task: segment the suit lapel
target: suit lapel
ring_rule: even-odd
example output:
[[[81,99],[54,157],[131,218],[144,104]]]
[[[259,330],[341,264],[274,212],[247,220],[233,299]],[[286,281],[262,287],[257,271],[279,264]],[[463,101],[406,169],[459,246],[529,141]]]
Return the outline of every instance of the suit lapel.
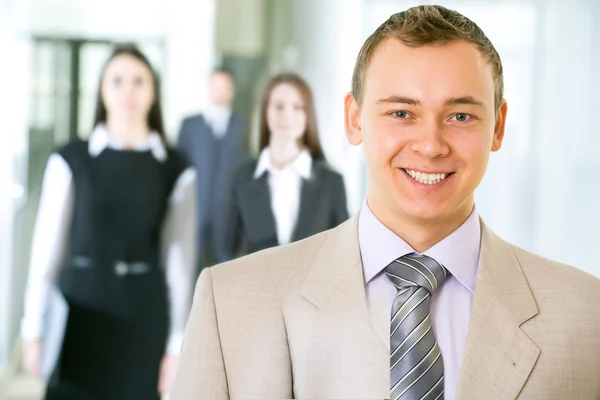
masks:
[[[299,212],[296,225],[292,237],[294,241],[310,236],[311,225],[314,221],[314,217],[317,211],[318,201],[320,197],[319,190],[320,182],[317,167],[313,165],[313,169],[310,179],[302,179],[300,202]]]
[[[357,234],[358,226],[358,216],[354,216],[337,228],[333,229],[313,265],[300,293],[306,299],[318,308],[339,301],[347,305],[348,312],[356,313],[357,319],[370,327],[372,333],[377,335],[389,354],[389,314],[386,309],[383,323],[370,315],[367,302],[364,279]]]
[[[316,330],[324,333],[319,336],[320,348],[333,354],[347,354],[344,358],[346,362],[340,370],[340,359],[332,360],[324,369],[335,368],[340,373],[332,373],[331,380],[328,384],[331,392],[346,398],[387,398],[389,394],[389,337],[387,333],[389,329],[386,325],[373,321],[368,311],[364,280],[357,233],[359,219],[355,216],[329,232],[328,236],[313,264],[300,292],[302,296],[317,308],[312,312],[328,317],[314,318],[321,324]],[[383,332],[377,330],[383,325]],[[325,356],[322,362],[328,362]],[[389,318],[386,312],[385,321]]]
[[[519,327],[538,313],[538,309],[520,265],[509,245],[495,235],[481,221],[482,237],[481,252],[474,297],[458,390],[456,399],[487,399],[509,400],[516,399],[530,375],[541,351]],[[365,332],[366,341],[379,343],[380,349],[371,353],[355,346],[353,351],[361,353],[369,365],[381,365],[382,380],[371,383],[381,391],[389,390],[389,342],[387,316],[379,322],[380,316],[371,316],[368,309],[357,234],[358,220],[356,216],[330,232],[303,285],[300,294],[318,309],[337,309],[350,315],[356,320],[356,331]],[[348,345],[343,337],[330,346]]]
[[[508,244],[493,234],[482,222],[482,237],[481,252],[465,350],[457,395],[457,399],[481,399],[486,398],[502,400],[515,399],[518,395],[529,376],[540,353],[539,349],[520,328],[523,323],[538,314],[538,308],[519,263]]]

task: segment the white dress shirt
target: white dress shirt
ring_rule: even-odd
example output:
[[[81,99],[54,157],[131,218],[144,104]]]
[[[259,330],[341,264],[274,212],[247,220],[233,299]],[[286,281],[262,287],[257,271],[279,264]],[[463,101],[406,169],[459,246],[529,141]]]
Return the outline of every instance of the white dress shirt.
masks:
[[[254,176],[257,180],[266,170],[269,173],[268,180],[270,192],[271,208],[275,219],[278,242],[281,245],[290,243],[299,213],[302,179],[309,179],[311,175],[312,162],[312,158],[308,150],[305,147],[296,158],[282,170],[277,168],[272,164],[269,146],[267,147],[260,154]]]
[[[25,295],[25,310],[21,325],[21,335],[24,339],[35,340],[43,339],[44,321],[50,290],[55,283],[64,260],[73,211],[74,185],[71,170],[66,161],[58,154],[52,154],[46,167],[32,244],[29,274]],[[196,175],[194,169],[188,168],[179,177],[169,198],[161,239],[161,253],[166,270],[166,278],[169,291],[170,317],[170,334],[167,345],[167,353],[177,355],[180,349],[191,303],[192,282],[195,265],[195,225],[189,221],[195,221],[196,203]],[[92,133],[88,145],[88,151],[93,157],[97,156],[106,148],[123,149],[123,145],[110,136],[103,125],[99,125]],[[166,161],[167,152],[158,134],[153,131],[146,141],[135,147],[135,151],[150,151],[158,161]]]
[[[223,138],[226,134],[232,112],[230,107],[215,106],[211,105],[205,111],[203,115],[205,119],[211,128],[215,137],[219,138]]]
[[[443,356],[444,372],[444,399],[453,400],[457,391],[466,341],[479,258],[481,229],[478,214],[474,209],[470,216],[457,230],[423,253],[443,265],[450,273],[433,294],[430,305],[432,328]],[[385,226],[373,213],[365,200],[360,211],[359,218],[358,233],[369,311],[374,320],[387,321],[389,332],[390,316],[393,301],[398,291],[382,270],[400,256],[416,252],[411,246]]]

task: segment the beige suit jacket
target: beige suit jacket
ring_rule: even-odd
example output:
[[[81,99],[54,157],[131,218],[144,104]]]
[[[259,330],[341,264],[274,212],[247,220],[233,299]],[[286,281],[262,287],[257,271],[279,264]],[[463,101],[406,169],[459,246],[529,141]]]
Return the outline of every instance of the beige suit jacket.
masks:
[[[205,270],[200,277],[181,355],[180,366],[172,396],[172,400],[221,399],[384,399],[389,397],[389,311],[369,316],[357,235],[357,217],[334,229],[293,244],[268,250]],[[467,341],[456,399],[481,399],[600,400],[600,280],[573,268],[547,260],[510,245],[498,237],[482,223],[482,244]]]

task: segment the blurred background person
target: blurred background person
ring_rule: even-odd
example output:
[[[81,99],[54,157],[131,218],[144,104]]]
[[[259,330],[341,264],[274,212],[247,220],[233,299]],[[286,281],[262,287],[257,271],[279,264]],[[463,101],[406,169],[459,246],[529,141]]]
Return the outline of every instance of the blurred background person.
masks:
[[[246,126],[243,118],[231,110],[235,95],[235,83],[231,74],[223,69],[215,69],[210,76],[210,103],[203,113],[186,118],[182,124],[178,139],[178,147],[197,171],[197,221],[198,239],[197,243],[198,263],[196,275],[198,275],[203,267],[210,266],[223,257],[216,245],[219,241],[218,234],[223,231],[224,215],[222,204],[227,201],[232,171],[244,158],[246,154],[243,148]]]
[[[50,288],[56,283],[68,304],[68,314],[58,357],[46,391],[46,399],[158,399],[160,393],[168,393],[177,364],[181,338],[188,316],[195,247],[194,227],[186,221],[195,215],[195,173],[181,155],[167,147],[164,134],[157,77],[145,56],[133,46],[117,47],[104,67],[99,87],[94,129],[88,141],[73,140],[53,153],[47,164],[33,242],[22,329],[24,344],[24,367],[31,374],[40,376],[44,328],[43,323]]]
[[[299,240],[334,227],[349,218],[343,177],[328,165],[320,143],[312,92],[305,80],[295,73],[283,73],[273,76],[267,83],[260,106],[259,137],[260,154],[258,158],[245,163],[236,170],[232,183],[231,203],[227,211],[227,221],[223,247],[224,261],[231,259],[240,251],[249,253]]]

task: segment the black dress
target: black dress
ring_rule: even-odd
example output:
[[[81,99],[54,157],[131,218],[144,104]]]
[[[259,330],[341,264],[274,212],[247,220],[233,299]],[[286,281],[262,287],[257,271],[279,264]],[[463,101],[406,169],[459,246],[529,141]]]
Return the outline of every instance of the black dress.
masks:
[[[168,306],[166,281],[160,261],[160,235],[169,197],[178,178],[188,165],[175,151],[167,150],[168,159],[161,163],[149,152],[119,151],[108,148],[95,158],[89,155],[87,142],[75,141],[57,151],[71,168],[75,188],[74,207],[67,256],[58,280],[60,288],[69,306],[69,313],[61,350],[47,389],[46,400],[115,400],[158,399],[158,381],[160,362],[165,352],[168,330]]]

